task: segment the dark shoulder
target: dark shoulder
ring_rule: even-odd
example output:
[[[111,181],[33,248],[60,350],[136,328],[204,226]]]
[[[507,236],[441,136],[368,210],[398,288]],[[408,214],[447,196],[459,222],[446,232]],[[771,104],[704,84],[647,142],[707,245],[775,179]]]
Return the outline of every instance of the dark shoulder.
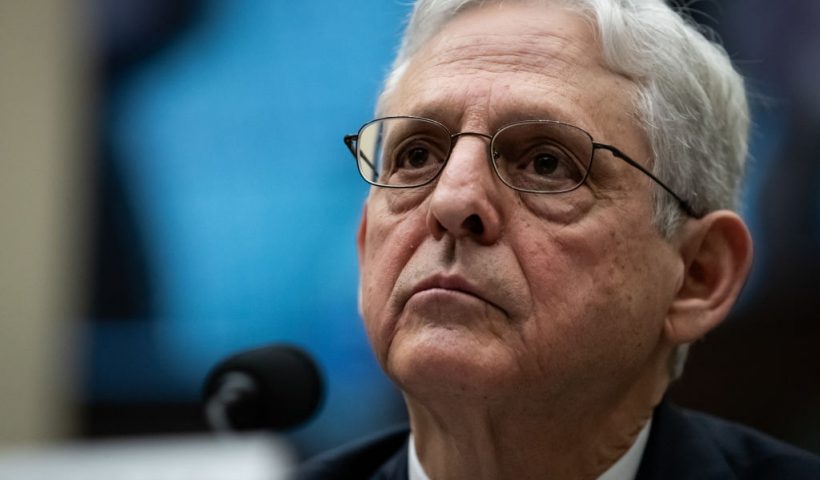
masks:
[[[407,444],[410,430],[406,427],[399,427],[363,439],[320,454],[308,460],[297,468],[291,478],[298,480],[369,479],[386,470],[395,470],[400,473],[407,470]]]
[[[638,479],[725,479],[763,480],[768,479],[820,479],[820,457],[787,444],[747,427],[705,414],[675,407],[665,402],[656,410],[649,439]]]
[[[751,428],[698,412],[683,410],[683,415],[699,429],[705,432],[715,443],[740,479],[759,479],[778,478],[799,479],[808,478],[820,480],[820,457],[773,438]]]

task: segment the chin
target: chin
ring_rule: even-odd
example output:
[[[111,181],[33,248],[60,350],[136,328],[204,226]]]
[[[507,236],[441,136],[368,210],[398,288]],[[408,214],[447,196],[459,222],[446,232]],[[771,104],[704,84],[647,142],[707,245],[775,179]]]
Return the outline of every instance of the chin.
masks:
[[[459,328],[427,326],[418,331],[398,334],[391,343],[384,367],[388,374],[404,392],[419,398],[440,395],[485,399],[503,392],[512,387],[518,364],[510,356],[510,349],[499,344],[497,338],[486,342],[472,332],[466,332]]]

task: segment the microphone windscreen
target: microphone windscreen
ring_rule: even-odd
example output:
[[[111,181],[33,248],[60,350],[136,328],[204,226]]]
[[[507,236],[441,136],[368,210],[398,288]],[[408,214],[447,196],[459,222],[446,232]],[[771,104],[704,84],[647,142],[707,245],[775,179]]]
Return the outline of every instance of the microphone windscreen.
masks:
[[[221,362],[211,371],[206,379],[203,391],[206,401],[219,394],[219,390],[225,386],[228,378],[237,373],[247,376],[251,381],[251,388],[240,388],[234,396],[246,397],[237,399],[228,415],[236,429],[256,429],[283,430],[291,428],[307,420],[317,411],[323,396],[323,383],[318,367],[307,353],[295,346],[275,344],[242,352],[232,356]]]

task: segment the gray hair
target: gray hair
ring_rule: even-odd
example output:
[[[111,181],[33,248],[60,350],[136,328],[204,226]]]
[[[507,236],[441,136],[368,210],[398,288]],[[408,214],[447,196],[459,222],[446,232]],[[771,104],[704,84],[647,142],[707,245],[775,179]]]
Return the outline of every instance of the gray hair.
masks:
[[[661,0],[506,0],[551,3],[558,2],[587,16],[596,24],[605,62],[610,69],[633,80],[637,86],[633,99],[636,117],[647,133],[651,148],[653,173],[691,204],[695,212],[708,212],[720,209],[735,209],[747,152],[749,113],[743,79],[734,69],[724,49],[707,38],[694,23],[682,17]],[[393,90],[407,67],[412,56],[450,20],[466,9],[505,0],[419,0],[414,7],[403,40],[379,101],[380,107]],[[681,222],[682,213],[673,197],[656,188],[654,192],[655,204],[655,225],[667,238],[674,234]]]

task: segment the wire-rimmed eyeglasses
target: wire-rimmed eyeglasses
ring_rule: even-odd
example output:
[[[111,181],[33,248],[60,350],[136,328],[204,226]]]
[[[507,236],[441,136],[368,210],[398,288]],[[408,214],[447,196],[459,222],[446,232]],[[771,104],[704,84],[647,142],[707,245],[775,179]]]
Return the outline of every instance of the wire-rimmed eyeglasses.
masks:
[[[596,142],[588,132],[576,126],[553,120],[528,120],[508,124],[491,135],[475,132],[451,133],[447,127],[435,120],[410,116],[395,116],[376,119],[364,124],[355,135],[345,135],[344,141],[356,159],[360,175],[371,185],[390,188],[409,188],[423,186],[433,181],[444,168],[458,138],[462,136],[476,136],[489,140],[490,158],[495,172],[501,181],[514,190],[530,193],[545,194],[565,193],[577,189],[585,182],[591,169],[595,150],[603,149],[645,174],[673,197],[687,215],[696,218],[702,217],[689,204],[644,167],[613,146]]]

